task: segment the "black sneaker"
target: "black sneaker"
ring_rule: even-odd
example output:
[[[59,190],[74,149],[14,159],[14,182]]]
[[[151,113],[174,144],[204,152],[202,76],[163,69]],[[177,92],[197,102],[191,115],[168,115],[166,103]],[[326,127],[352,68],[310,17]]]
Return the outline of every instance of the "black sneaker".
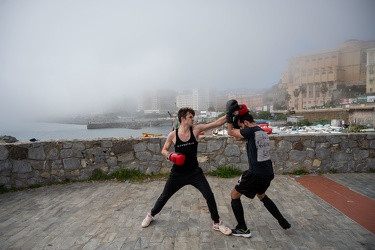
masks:
[[[242,230],[244,229],[232,229],[232,235],[237,236],[248,237],[246,238],[251,237],[251,233],[250,229]]]
[[[290,228],[291,226],[289,222],[284,218],[283,220],[279,221],[279,225],[284,229],[285,229],[285,230]]]

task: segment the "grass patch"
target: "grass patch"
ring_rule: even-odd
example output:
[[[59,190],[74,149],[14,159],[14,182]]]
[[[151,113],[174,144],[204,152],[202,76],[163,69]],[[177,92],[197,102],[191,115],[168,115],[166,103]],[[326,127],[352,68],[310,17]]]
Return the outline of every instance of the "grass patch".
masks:
[[[92,172],[92,176],[88,179],[91,180],[109,180],[109,179],[108,175],[104,173],[101,169],[94,169]]]
[[[105,174],[101,169],[95,169],[92,173],[92,177],[88,179],[91,181],[103,181],[108,180],[127,181],[138,182],[146,180],[153,180],[166,179],[169,175],[169,173],[163,174],[153,174],[149,175],[143,174],[138,170],[122,169],[113,172],[109,174]]]
[[[0,187],[0,194],[6,193],[10,191],[4,186],[2,184]]]
[[[27,188],[33,189],[34,188],[38,188],[43,186],[46,184],[33,184],[31,185]]]
[[[292,172],[289,173],[292,175],[305,175],[310,173],[305,169],[303,168],[296,170]]]
[[[215,170],[207,173],[207,175],[222,178],[231,178],[236,177],[241,175],[243,171],[233,166],[220,166]]]
[[[327,172],[331,174],[336,174],[338,172],[337,169],[331,169]]]
[[[115,179],[120,181],[124,181],[128,180],[135,181],[143,180],[145,177],[145,175],[143,174],[138,170],[121,169],[119,170],[114,172],[108,175],[113,179]]]

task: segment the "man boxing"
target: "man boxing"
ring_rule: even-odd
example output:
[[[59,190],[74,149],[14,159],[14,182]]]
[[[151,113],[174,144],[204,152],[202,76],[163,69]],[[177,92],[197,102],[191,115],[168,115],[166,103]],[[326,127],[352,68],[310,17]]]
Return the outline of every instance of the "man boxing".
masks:
[[[168,136],[161,152],[167,159],[174,163],[173,164],[169,177],[165,184],[164,189],[151,210],[146,216],[141,225],[143,227],[147,227],[154,220],[154,216],[159,213],[168,200],[179,190],[186,185],[191,185],[198,189],[206,200],[211,217],[213,221],[213,229],[227,235],[231,235],[231,229],[225,226],[220,219],[214,195],[209,184],[200,167],[197,159],[198,139],[201,132],[209,130],[223,125],[227,119],[224,116],[213,122],[206,124],[202,124],[194,125],[194,119],[195,113],[193,109],[189,108],[181,108],[178,112],[178,119],[181,125],[175,130],[170,132]],[[173,143],[175,152],[168,152]]]
[[[246,140],[246,148],[249,164],[249,169],[243,172],[236,185],[231,192],[231,203],[232,209],[238,224],[232,231],[233,236],[251,237],[251,231],[247,226],[244,217],[244,210],[240,199],[243,194],[252,200],[256,195],[258,198],[278,222],[283,229],[289,229],[291,226],[287,220],[282,215],[274,202],[266,195],[266,191],[270,185],[274,177],[273,165],[270,156],[270,146],[268,134],[258,126],[251,115],[244,109],[243,105],[238,105],[237,100],[229,100],[227,103],[227,113],[226,118],[228,125],[228,135],[232,136],[237,140]],[[234,119],[235,114],[236,118]]]

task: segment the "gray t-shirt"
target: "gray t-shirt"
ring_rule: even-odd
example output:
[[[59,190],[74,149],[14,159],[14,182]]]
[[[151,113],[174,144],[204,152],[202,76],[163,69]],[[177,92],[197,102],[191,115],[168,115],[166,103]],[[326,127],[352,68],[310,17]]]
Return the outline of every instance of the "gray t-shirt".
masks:
[[[261,176],[274,175],[272,163],[270,156],[270,146],[269,137],[266,132],[256,125],[255,127],[246,127],[240,130],[241,135],[247,140],[246,146],[249,164],[249,171],[256,175]]]

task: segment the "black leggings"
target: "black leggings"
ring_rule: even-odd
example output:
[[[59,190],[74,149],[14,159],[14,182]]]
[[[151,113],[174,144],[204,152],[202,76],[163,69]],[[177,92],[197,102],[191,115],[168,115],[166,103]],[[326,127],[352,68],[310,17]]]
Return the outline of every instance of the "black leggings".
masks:
[[[202,169],[198,167],[197,169],[193,170],[193,172],[184,174],[179,174],[171,173],[164,187],[162,194],[160,195],[151,211],[151,215],[154,216],[159,213],[164,206],[171,197],[179,190],[186,185],[191,185],[198,189],[206,200],[211,216],[212,220],[217,223],[220,219],[218,213],[217,207],[214,195],[208,182],[206,178],[203,173]]]

